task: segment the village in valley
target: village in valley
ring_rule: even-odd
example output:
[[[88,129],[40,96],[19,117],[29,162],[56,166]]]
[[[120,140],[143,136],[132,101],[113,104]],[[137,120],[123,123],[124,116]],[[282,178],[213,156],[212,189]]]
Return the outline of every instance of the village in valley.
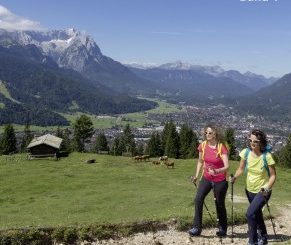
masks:
[[[202,137],[201,131],[207,122],[214,122],[221,126],[224,129],[230,128],[234,130],[236,151],[238,152],[245,146],[248,135],[251,130],[257,128],[263,129],[267,132],[270,143],[272,145],[273,151],[279,150],[287,141],[290,124],[283,122],[275,122],[269,121],[260,116],[251,115],[243,116],[238,115],[232,108],[221,104],[214,106],[201,106],[181,105],[177,106],[180,110],[166,113],[153,113],[143,112],[145,119],[144,125],[140,127],[131,126],[131,123],[135,123],[135,119],[130,119],[127,114],[108,116],[106,115],[98,116],[103,119],[105,118],[116,119],[116,124],[107,128],[102,128],[94,127],[94,131],[91,138],[86,139],[84,150],[88,152],[94,152],[94,146],[97,136],[101,133],[105,135],[107,139],[109,147],[111,150],[115,138],[122,134],[124,127],[124,122],[129,124],[136,144],[141,146],[145,151],[148,141],[153,133],[157,133],[162,134],[165,123],[172,121],[176,126],[176,130],[179,134],[182,125],[185,124],[189,126],[197,136],[201,143]],[[56,135],[56,130],[47,130],[31,132],[34,137],[42,137],[47,134]],[[17,132],[16,134],[18,151],[20,149],[24,132]],[[67,128],[71,140],[73,136],[73,127],[71,126]],[[50,155],[55,153],[46,153]],[[40,138],[38,143],[43,139]]]
[[[241,150],[245,145],[249,133],[252,129],[259,128],[264,129],[267,133],[269,139],[274,151],[278,150],[285,144],[288,137],[290,127],[291,127],[290,123],[269,121],[260,116],[251,115],[245,116],[241,116],[235,113],[233,109],[220,104],[216,106],[205,106],[201,107],[195,106],[181,106],[181,111],[177,112],[157,114],[155,113],[146,113],[146,119],[147,123],[142,127],[131,128],[135,138],[136,142],[146,144],[153,132],[157,132],[162,133],[166,122],[173,121],[176,125],[176,129],[178,133],[183,124],[187,124],[196,134],[202,141],[202,135],[201,133],[203,128],[207,122],[214,122],[221,126],[224,129],[230,128],[234,129],[237,151]],[[116,126],[116,127],[105,129],[96,129],[91,143],[88,142],[88,150],[94,141],[94,136],[103,131],[107,138],[111,141],[119,134],[123,131],[123,126]],[[118,119],[121,120],[126,120],[126,115]]]

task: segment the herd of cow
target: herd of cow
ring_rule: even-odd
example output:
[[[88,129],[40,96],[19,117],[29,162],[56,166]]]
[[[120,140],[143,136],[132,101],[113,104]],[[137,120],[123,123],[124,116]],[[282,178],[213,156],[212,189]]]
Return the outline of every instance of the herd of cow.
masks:
[[[169,158],[166,156],[161,156],[158,161],[153,161],[151,162],[155,165],[164,164],[168,167],[167,168],[171,167],[174,168],[174,163],[173,161],[169,161]],[[134,156],[133,158],[136,162],[141,161],[148,161],[150,160],[150,156],[148,155],[137,155],[139,156]]]
[[[135,156],[132,158],[136,161],[145,161],[150,160],[150,156],[148,155],[137,155],[139,156]]]

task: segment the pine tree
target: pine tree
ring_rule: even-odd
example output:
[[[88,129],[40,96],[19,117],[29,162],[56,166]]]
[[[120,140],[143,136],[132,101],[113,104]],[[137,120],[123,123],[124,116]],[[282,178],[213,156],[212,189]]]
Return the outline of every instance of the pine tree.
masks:
[[[157,131],[156,136],[156,141],[155,139],[156,147],[156,156],[163,156],[164,150],[163,152],[161,138],[159,133]]]
[[[73,151],[82,152],[84,151],[84,145],[81,140],[80,136],[76,134],[74,134],[72,140],[71,144],[71,148]]]
[[[55,132],[56,137],[63,138],[63,133],[61,129],[60,130],[60,126],[58,126],[56,130],[56,134]]]
[[[25,152],[26,150],[26,148],[33,138],[33,137],[32,133],[30,129],[30,125],[28,124],[26,124],[24,130],[24,135],[22,139],[21,146],[21,152]]]
[[[147,150],[147,154],[153,157],[162,156],[162,149],[161,142],[160,138],[159,133],[152,133],[151,137],[148,143]]]
[[[96,138],[95,144],[94,147],[94,151],[98,153],[98,152],[103,151],[107,151],[109,150],[108,143],[107,139],[104,133],[99,133]]]
[[[91,120],[88,116],[84,115],[82,115],[78,118],[77,118],[73,126],[74,128],[74,149],[80,152],[85,150],[85,140],[89,138],[93,135],[94,131],[93,124]]]
[[[137,155],[143,155],[144,153],[144,148],[142,143],[139,143],[137,146],[137,153],[136,151]]]
[[[229,159],[231,160],[235,160],[237,159],[236,152],[235,140],[234,133],[234,129],[230,128],[227,128],[225,132],[225,140],[228,145],[229,151]]]
[[[178,158],[179,156],[179,136],[176,130],[176,128],[175,124],[171,121],[168,126],[168,133],[165,150],[165,155],[169,156],[167,157]]]
[[[188,125],[184,124],[183,124],[181,128],[179,136],[180,140],[180,153],[182,158],[185,159],[189,157],[191,149],[191,145],[193,138],[193,131]]]
[[[170,122],[166,122],[164,126],[164,128],[162,132],[161,138],[162,150],[162,152],[163,150],[162,155],[165,155],[165,152],[167,140],[169,132],[169,128]]]
[[[112,151],[111,149],[113,155],[118,156],[118,155],[122,155],[122,153],[126,151],[126,147],[124,142],[123,137],[121,137],[120,135],[116,137],[113,142],[112,149]]]
[[[190,149],[188,157],[191,158],[198,158],[199,156],[198,145],[199,147],[199,142],[197,134],[194,132],[193,131],[192,143],[191,141]]]
[[[64,151],[69,153],[70,151],[71,153],[72,147],[70,139],[70,133],[69,129],[65,128],[67,129],[65,129],[62,131],[63,139],[61,146],[61,151]]]
[[[155,152],[155,148],[156,142],[155,144],[156,138],[155,133],[152,133],[152,134],[147,144],[147,146],[146,153],[152,157],[155,157],[156,156]]]
[[[112,144],[111,149],[111,154],[115,156],[119,155],[118,154],[117,150],[118,148],[120,138],[119,137],[115,137]]]
[[[125,145],[125,148],[127,153],[130,152],[133,157],[136,153],[136,146],[133,133],[132,132],[128,123],[124,128],[122,135],[122,140]]]
[[[4,129],[4,131],[3,135],[1,139],[1,153],[6,155],[7,154],[15,153],[17,149],[16,148],[16,138],[14,130],[13,125],[9,124],[7,124]]]

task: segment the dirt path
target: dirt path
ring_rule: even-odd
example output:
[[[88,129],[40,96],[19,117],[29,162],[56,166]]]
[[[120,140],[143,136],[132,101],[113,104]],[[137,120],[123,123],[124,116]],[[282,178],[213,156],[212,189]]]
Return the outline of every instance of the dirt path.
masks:
[[[247,225],[241,225],[237,226],[234,226],[234,237],[232,243],[231,234],[231,227],[229,227],[228,233],[227,237],[221,240],[215,235],[216,229],[204,229],[200,237],[191,237],[185,232],[181,232],[177,231],[170,227],[169,230],[163,231],[159,231],[155,233],[150,232],[145,234],[143,233],[138,233],[134,235],[129,237],[116,240],[111,239],[107,240],[102,240],[92,243],[87,242],[83,242],[82,245],[98,245],[102,244],[123,245],[164,245],[173,244],[177,245],[184,244],[195,244],[200,245],[205,244],[247,244],[248,240],[247,235]],[[272,225],[271,220],[265,221],[267,228],[269,236],[269,244],[291,244],[291,205],[281,207],[281,212],[279,216],[278,215],[274,221],[275,223],[275,229],[277,234],[277,238],[282,239],[279,243],[274,234]]]

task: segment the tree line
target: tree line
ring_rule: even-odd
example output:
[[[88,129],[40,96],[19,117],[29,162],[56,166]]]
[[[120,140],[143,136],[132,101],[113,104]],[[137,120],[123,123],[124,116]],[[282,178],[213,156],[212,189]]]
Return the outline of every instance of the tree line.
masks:
[[[91,152],[100,153],[106,153],[117,156],[123,155],[132,156],[146,154],[152,157],[159,157],[165,155],[172,158],[180,158],[184,159],[191,158],[197,158],[199,153],[197,149],[199,144],[199,140],[197,135],[187,124],[183,124],[179,132],[176,129],[175,122],[171,121],[165,124],[162,133],[154,132],[146,144],[136,143],[131,129],[128,123],[124,128],[122,132],[109,144],[105,134],[101,132],[97,135],[92,147]],[[93,123],[89,117],[85,115],[81,115],[73,124],[73,136],[68,128],[62,130],[58,127],[55,133],[56,136],[62,138],[63,140],[60,150],[68,152],[85,152],[85,147],[86,143],[91,141],[94,131]],[[7,124],[4,129],[4,133],[0,137],[0,154],[12,154],[18,151],[25,152],[27,146],[33,138],[33,135],[28,124],[24,125],[24,132],[20,144],[20,149],[17,149],[17,142],[13,125]],[[286,145],[274,154],[276,162],[281,166],[291,168],[291,135],[290,133]],[[228,146],[230,160],[238,160],[235,143],[234,133],[234,129],[228,128],[225,132],[225,136],[224,140]]]
[[[179,133],[176,129],[176,126],[173,121],[165,123],[162,133],[155,132],[153,133],[145,146],[141,143],[137,144],[134,139],[134,135],[128,123],[119,135],[112,140],[111,147],[104,133],[99,133],[96,138],[91,151],[96,153],[105,152],[116,156],[123,155],[132,156],[146,154],[152,157],[157,157],[165,155],[172,158],[180,158],[184,159],[191,158],[197,158],[199,153],[197,149],[199,144],[198,135],[186,124],[182,125]],[[72,125],[73,131],[73,137],[69,129],[64,129],[62,130],[58,127],[55,133],[56,136],[62,138],[63,140],[60,151],[69,152],[84,152],[86,142],[90,142],[94,132],[93,124],[90,118],[85,115],[81,115]],[[0,154],[9,154],[17,152],[17,142],[13,126],[10,123],[5,126],[4,132],[0,140]],[[24,133],[21,140],[20,148],[20,152],[25,152],[28,145],[33,138],[33,135],[28,124],[25,124]],[[230,159],[235,159],[235,153],[234,130],[229,128],[226,132],[226,137],[230,150]]]

